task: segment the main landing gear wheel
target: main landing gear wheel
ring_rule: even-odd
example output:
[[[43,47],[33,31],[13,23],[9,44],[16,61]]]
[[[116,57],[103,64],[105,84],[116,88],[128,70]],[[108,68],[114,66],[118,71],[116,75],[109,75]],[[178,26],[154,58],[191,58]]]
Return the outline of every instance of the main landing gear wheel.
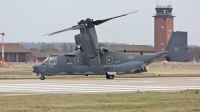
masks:
[[[45,76],[41,76],[40,78],[41,80],[45,80]]]
[[[106,78],[109,79],[114,79],[115,76],[113,75],[106,75]]]
[[[146,67],[145,66],[144,69],[146,73],[147,71]]]

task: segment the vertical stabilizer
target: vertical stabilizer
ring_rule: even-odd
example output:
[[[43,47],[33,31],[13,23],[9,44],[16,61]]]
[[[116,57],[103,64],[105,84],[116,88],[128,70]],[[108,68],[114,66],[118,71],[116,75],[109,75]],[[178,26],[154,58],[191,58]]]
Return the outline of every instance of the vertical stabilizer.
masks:
[[[187,37],[187,32],[173,32],[166,48],[166,51],[168,51],[166,59],[167,61],[171,61],[182,62],[188,61],[188,52]]]

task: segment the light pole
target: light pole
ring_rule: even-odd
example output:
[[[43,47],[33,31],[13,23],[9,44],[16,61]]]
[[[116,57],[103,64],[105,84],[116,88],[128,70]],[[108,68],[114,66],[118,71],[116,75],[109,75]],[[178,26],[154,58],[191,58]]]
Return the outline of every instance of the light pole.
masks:
[[[4,68],[4,37],[5,33],[0,33],[1,36],[2,34],[2,68]]]

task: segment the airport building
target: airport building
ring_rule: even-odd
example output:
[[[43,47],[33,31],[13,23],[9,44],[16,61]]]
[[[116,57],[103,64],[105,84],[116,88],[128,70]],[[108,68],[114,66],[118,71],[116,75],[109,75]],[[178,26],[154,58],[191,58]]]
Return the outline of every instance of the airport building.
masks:
[[[29,50],[17,43],[4,43],[4,61],[7,62],[27,62],[27,57],[30,55],[31,51]],[[0,60],[2,60],[2,46],[0,46]]]
[[[155,48],[156,52],[159,52],[164,51],[170,38],[173,31],[173,18],[175,17],[173,13],[172,12],[173,9],[171,5],[157,5],[155,9],[156,10],[156,14],[154,14],[154,43],[154,50]]]

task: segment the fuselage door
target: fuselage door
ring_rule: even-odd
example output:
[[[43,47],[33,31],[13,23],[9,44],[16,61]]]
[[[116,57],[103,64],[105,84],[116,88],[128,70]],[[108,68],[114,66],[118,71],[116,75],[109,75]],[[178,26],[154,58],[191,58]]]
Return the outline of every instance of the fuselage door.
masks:
[[[67,57],[67,73],[73,73],[74,69],[74,65],[75,67],[74,62],[74,57]]]

